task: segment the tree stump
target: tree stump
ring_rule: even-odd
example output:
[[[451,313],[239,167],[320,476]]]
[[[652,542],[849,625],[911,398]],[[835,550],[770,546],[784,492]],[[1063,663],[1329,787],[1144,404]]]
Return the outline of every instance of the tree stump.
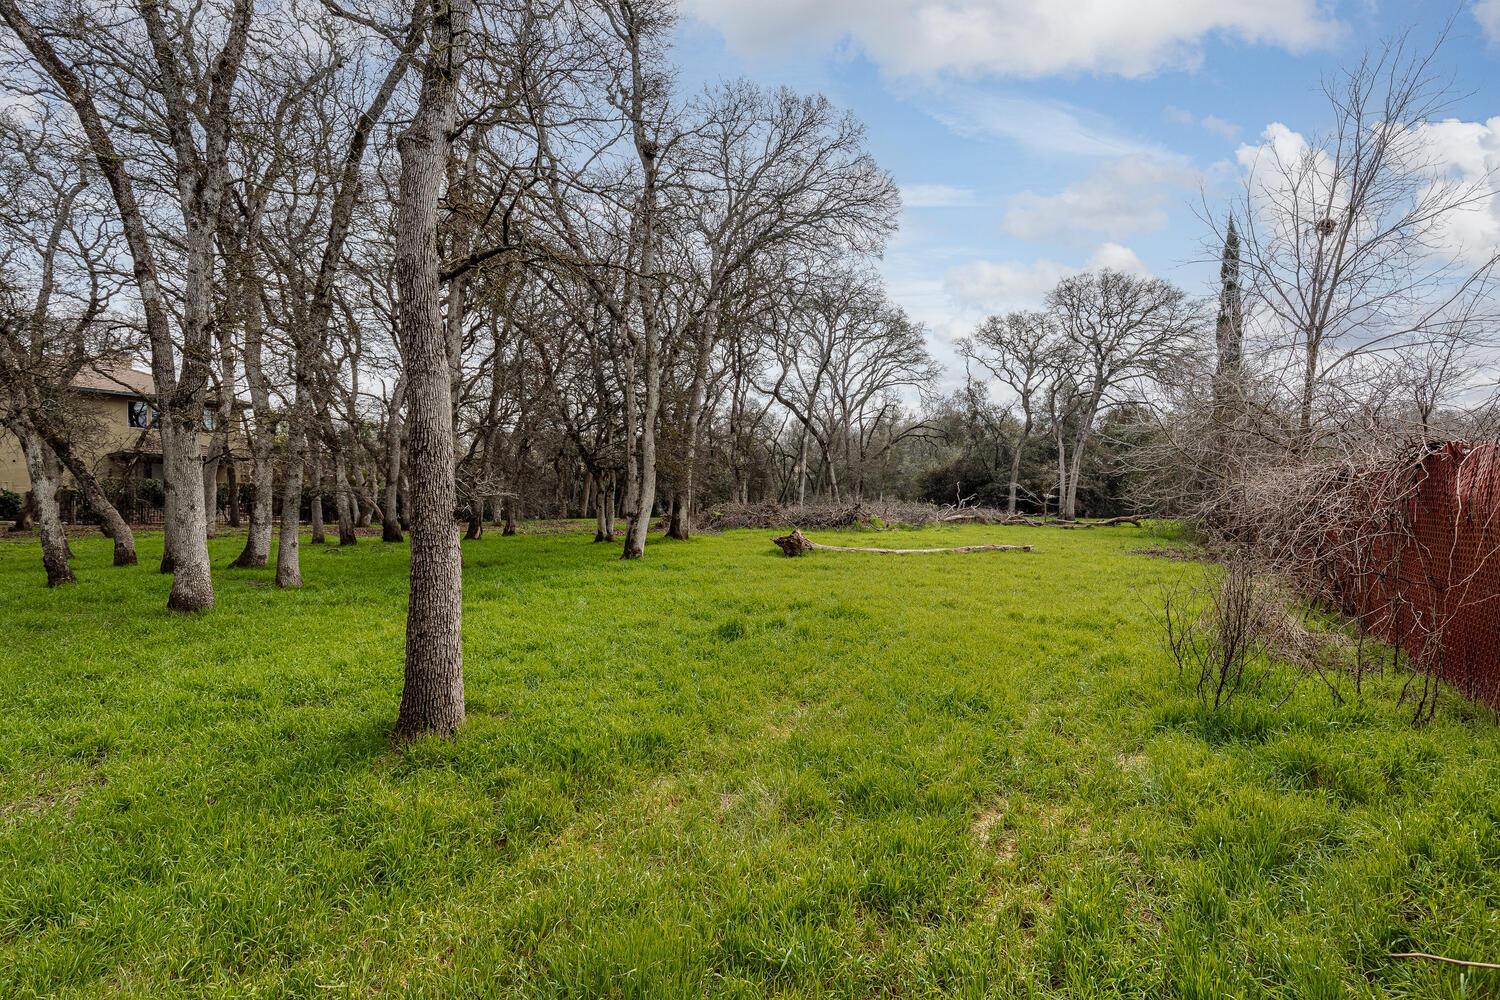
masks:
[[[802,534],[799,529],[794,529],[790,534],[772,539],[773,543],[780,547],[786,556],[791,557],[802,556],[813,549],[813,543]]]

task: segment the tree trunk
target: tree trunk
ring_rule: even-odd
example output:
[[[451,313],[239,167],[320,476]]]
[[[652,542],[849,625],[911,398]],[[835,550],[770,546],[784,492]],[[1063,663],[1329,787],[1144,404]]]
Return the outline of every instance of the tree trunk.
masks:
[[[253,426],[247,428],[251,455],[253,480],[246,546],[231,565],[243,568],[265,567],[269,561],[274,514],[273,428],[275,423],[270,401],[270,387],[263,368],[264,322],[261,279],[255,256],[260,230],[260,202],[254,202],[247,213],[239,248],[233,260],[240,299],[239,317],[244,331],[243,355],[246,380],[250,391]]]
[[[639,450],[640,476],[635,515],[628,529],[622,559],[634,559],[643,556],[652,517],[657,485],[657,434],[661,379],[660,338],[655,279],[657,252],[656,215],[657,211],[660,144],[648,132],[647,69],[641,47],[641,25],[630,5],[622,3],[615,31],[627,47],[630,65],[629,103],[632,139],[642,170],[642,187],[635,220],[640,240],[636,284],[641,323],[645,389]]]
[[[229,526],[236,529],[241,526],[241,511],[239,499],[239,485],[237,467],[233,459],[226,455],[226,504],[227,522]]]
[[[403,691],[394,734],[399,741],[427,734],[452,734],[465,719],[461,632],[462,577],[461,555],[454,518],[456,495],[451,360],[443,322],[437,241],[438,207],[451,148],[456,112],[456,95],[470,13],[470,0],[435,0],[429,24],[430,52],[424,64],[421,89],[410,126],[397,138],[401,165],[396,221],[395,273],[398,285],[401,347],[409,393],[409,463],[412,488],[410,581]]]
[[[608,484],[604,481],[603,474],[601,474],[596,502],[596,527],[595,542],[614,542],[613,517],[614,498],[613,476],[611,472]]]
[[[467,540],[478,540],[482,538],[484,527],[484,504],[482,498],[475,496],[468,505],[468,513],[466,529],[464,537]]]
[[[638,559],[643,555],[655,505],[657,472],[656,455],[656,424],[660,401],[660,366],[655,343],[655,323],[653,318],[646,348],[645,369],[646,388],[640,447],[640,483],[635,516],[629,526],[622,559]],[[643,309],[648,307],[643,296]]]
[[[334,453],[335,485],[335,500],[339,546],[351,546],[357,544],[358,538],[354,528],[355,518],[353,493],[349,481],[345,451],[341,448]]]
[[[806,505],[807,465],[808,450],[807,443],[808,433],[805,427],[800,437],[799,452],[796,464],[797,488],[797,501],[799,507]]]
[[[49,588],[77,582],[68,562],[68,549],[65,530],[57,498],[60,475],[57,460],[36,432],[28,429],[18,433],[32,484],[33,502],[42,552],[42,559]]]
[[[246,545],[231,565],[242,568],[263,567],[268,564],[274,512],[274,499],[273,466],[270,453],[271,441],[261,442],[259,432],[252,446],[252,468],[254,477]]]
[[[392,391],[385,435],[385,455],[386,473],[382,533],[383,540],[387,542],[400,542],[404,540],[399,507],[399,495],[402,472],[402,445],[403,427],[401,415],[405,400],[405,375],[399,376]]]
[[[168,604],[170,610],[191,611],[207,610],[214,602],[207,539],[207,520],[203,502],[203,470],[197,433],[201,415],[192,406],[163,413],[160,420],[165,482],[164,528],[167,537],[171,539],[173,584]]]
[[[210,444],[211,455],[203,461],[201,470],[205,518],[205,528],[206,536],[212,538],[216,532],[217,522],[217,478],[220,462],[220,457]]]
[[[92,472],[73,450],[70,443],[63,439],[57,438],[48,440],[53,452],[72,475],[84,494],[90,507],[100,516],[102,532],[113,541],[113,565],[118,567],[136,565],[138,561],[132,530],[108,497]]]
[[[362,462],[352,468],[355,475],[352,484],[352,497],[354,504],[355,528],[369,528],[379,514],[378,506],[374,499],[371,485],[374,479],[368,476]]]
[[[302,500],[305,459],[306,435],[303,427],[305,402],[302,388],[297,388],[288,421],[286,468],[283,485],[282,509],[276,568],[276,585],[285,589],[299,588],[304,584],[300,571],[300,509]]]
[[[310,540],[312,544],[326,544],[323,504],[323,451],[315,432],[308,432],[310,457],[308,467]]]
[[[1031,421],[1028,415],[1018,439],[1012,457],[1008,488],[1007,515],[1013,517],[1017,515],[1018,489],[1024,449],[1031,430]]]

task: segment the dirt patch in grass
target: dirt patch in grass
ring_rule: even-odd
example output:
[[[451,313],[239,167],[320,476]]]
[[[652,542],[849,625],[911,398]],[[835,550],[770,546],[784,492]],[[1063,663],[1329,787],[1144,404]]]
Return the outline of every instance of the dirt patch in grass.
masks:
[[[971,825],[971,831],[976,840],[984,847],[990,850],[1002,861],[1008,861],[1016,856],[1018,847],[1014,831],[1004,828],[1003,821],[1009,811],[1008,800],[1002,799],[976,815]]]
[[[0,826],[7,826],[26,817],[37,817],[60,810],[65,814],[70,813],[89,791],[104,784],[103,778],[94,773],[30,795],[0,803]]]

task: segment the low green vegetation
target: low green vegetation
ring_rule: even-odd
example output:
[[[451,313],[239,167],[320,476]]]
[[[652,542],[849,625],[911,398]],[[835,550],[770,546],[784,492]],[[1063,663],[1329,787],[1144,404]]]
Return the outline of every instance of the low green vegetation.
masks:
[[[1203,572],[1198,564],[1136,554],[1164,543],[1133,527],[1073,531],[970,526],[903,533],[903,545],[1032,542],[1037,552],[901,557],[824,553],[789,561],[757,530],[654,544],[636,564],[574,532],[465,542],[468,723],[458,738],[392,749],[386,738],[400,692],[406,549],[377,543],[304,550],[305,590],[277,592],[269,571],[220,570],[217,609],[198,618],[167,615],[158,536],[142,538],[141,567],[112,570],[105,541],[75,541],[79,586],[46,591],[34,544],[0,545],[0,996],[799,997],[1474,997],[1500,994],[1500,974],[1387,957],[1400,950],[1500,961],[1500,733],[1491,714],[1448,697],[1433,724],[1415,730],[1394,699],[1400,676],[1369,679],[1363,697],[1335,707],[1321,684],[1283,670],[1218,713],[1204,710],[1161,650],[1150,606],[1159,582]],[[212,543],[216,566],[227,565],[240,543],[230,536]],[[858,544],[872,535],[820,533],[817,540]]]

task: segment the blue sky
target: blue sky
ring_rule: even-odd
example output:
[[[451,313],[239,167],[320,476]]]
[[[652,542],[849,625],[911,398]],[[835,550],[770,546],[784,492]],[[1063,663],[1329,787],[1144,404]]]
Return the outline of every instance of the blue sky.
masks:
[[[1461,93],[1452,108],[1455,157],[1500,172],[1500,0],[1456,3],[1290,0],[731,0],[685,0],[676,54],[685,88],[735,76],[822,93],[866,122],[870,150],[902,187],[906,204],[899,233],[882,264],[892,298],[928,326],[936,355],[950,361],[952,342],[989,311],[1039,305],[1042,293],[1065,272],[1099,264],[1149,271],[1201,294],[1210,291],[1214,268],[1204,257],[1203,199],[1216,212],[1236,189],[1240,162],[1273,122],[1308,135],[1327,125],[1329,115],[1318,85],[1323,77],[1404,28],[1428,45],[1451,17],[1453,28],[1440,60]],[[1487,231],[1500,232],[1500,198],[1495,198]]]

